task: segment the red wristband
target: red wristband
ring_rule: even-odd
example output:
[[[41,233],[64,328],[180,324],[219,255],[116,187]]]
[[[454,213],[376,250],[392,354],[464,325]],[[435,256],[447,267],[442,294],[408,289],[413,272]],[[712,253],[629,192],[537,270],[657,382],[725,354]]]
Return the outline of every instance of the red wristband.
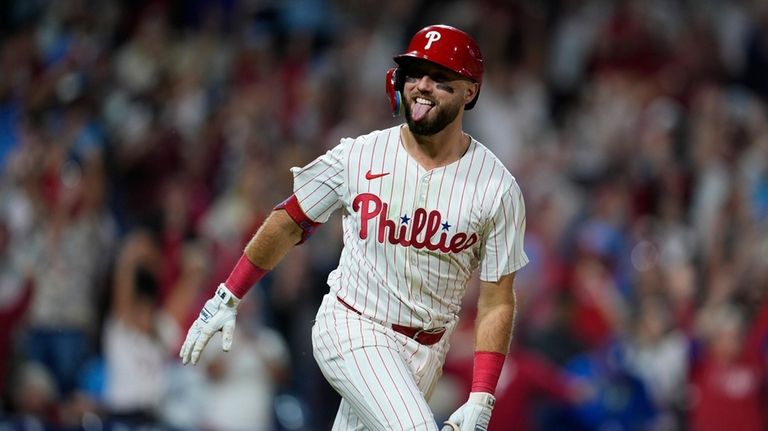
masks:
[[[240,299],[269,271],[255,265],[243,254],[238,261],[227,279],[224,283],[231,293]]]
[[[473,380],[470,392],[485,392],[493,394],[495,391],[505,359],[505,355],[497,352],[481,351],[476,351],[474,357]]]

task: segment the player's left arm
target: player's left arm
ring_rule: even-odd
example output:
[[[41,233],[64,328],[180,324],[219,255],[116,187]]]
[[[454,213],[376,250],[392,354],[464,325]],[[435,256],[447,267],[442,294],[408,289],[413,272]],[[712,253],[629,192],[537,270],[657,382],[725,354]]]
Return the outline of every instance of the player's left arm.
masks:
[[[444,430],[463,431],[485,431],[489,423],[495,399],[493,395],[508,351],[513,331],[516,306],[514,287],[515,272],[502,276],[497,282],[481,281],[475,325],[475,353],[472,385],[468,401],[449,417]]]
[[[475,359],[472,374],[472,387],[467,401],[449,417],[443,430],[462,431],[484,431],[488,429],[488,424],[491,420],[491,412],[496,401],[493,395],[508,352],[515,320],[515,292],[514,288],[515,272],[503,276],[497,281],[480,281],[480,293],[477,303],[477,318],[475,322]]]
[[[490,421],[491,413],[495,402],[494,393],[509,347],[513,330],[516,305],[514,282],[516,272],[528,262],[523,246],[525,227],[525,208],[519,188],[514,184],[502,195],[495,213],[489,224],[490,228],[484,242],[483,255],[480,274],[481,280],[475,329],[475,348],[472,385],[468,401],[449,417],[446,423],[453,431],[485,431]]]
[[[477,316],[475,324],[475,352],[494,352],[505,356],[508,352],[513,331],[516,306],[516,300],[514,288],[515,272],[503,276],[496,282],[481,281],[477,310]]]
[[[475,352],[488,352],[503,356],[507,354],[512,335],[516,305],[514,286],[516,272],[529,261],[523,247],[525,230],[525,205],[519,188],[514,182],[500,198],[498,207],[489,225],[489,230],[485,239],[483,251],[484,258],[481,264],[480,286],[475,327]],[[487,389],[492,393],[495,388],[495,382],[489,382],[494,386]]]

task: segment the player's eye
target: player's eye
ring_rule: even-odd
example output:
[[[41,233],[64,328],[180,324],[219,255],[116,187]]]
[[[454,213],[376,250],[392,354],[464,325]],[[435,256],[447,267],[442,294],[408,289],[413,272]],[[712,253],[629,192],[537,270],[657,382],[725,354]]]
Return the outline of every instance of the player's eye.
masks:
[[[439,72],[435,72],[431,73],[423,71],[412,71],[410,72],[406,72],[405,77],[407,81],[412,82],[417,81],[421,79],[425,76],[427,76],[433,81],[439,83],[446,82],[450,80],[448,76],[444,74]]]
[[[417,82],[419,78],[418,78],[413,74],[406,74],[405,77],[405,81],[411,83]]]
[[[420,80],[420,79],[428,74],[422,71],[418,70],[407,70],[405,73],[405,78],[407,82],[414,82]]]

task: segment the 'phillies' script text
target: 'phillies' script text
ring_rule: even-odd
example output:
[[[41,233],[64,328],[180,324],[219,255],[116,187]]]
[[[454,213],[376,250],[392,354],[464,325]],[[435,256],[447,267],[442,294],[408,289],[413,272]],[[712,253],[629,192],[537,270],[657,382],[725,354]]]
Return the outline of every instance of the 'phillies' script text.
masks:
[[[383,202],[378,196],[370,193],[361,193],[355,197],[352,203],[353,211],[360,212],[361,220],[359,235],[361,239],[366,239],[368,235],[368,222],[377,217],[379,218],[377,239],[379,243],[384,243],[385,239],[392,244],[398,244],[405,247],[409,246],[419,249],[425,248],[432,251],[439,250],[446,253],[450,252],[457,253],[469,248],[477,242],[478,236],[474,233],[470,235],[460,232],[453,235],[449,241],[447,232],[442,232],[436,242],[431,242],[433,238],[441,228],[441,213],[437,210],[427,211],[422,208],[416,209],[413,216],[410,234],[408,234],[408,225],[404,223],[398,227],[396,222],[387,218],[388,204]],[[425,235],[421,235],[424,231]]]

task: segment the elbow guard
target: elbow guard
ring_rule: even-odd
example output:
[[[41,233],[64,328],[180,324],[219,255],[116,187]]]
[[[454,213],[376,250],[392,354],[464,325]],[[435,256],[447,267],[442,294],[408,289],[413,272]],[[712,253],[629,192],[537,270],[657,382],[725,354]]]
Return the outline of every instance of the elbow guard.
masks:
[[[302,235],[301,240],[296,244],[298,245],[303,243],[313,234],[315,230],[320,224],[311,220],[304,212],[300,206],[294,193],[292,195],[276,206],[275,205],[274,210],[284,209],[291,218],[302,230]]]

